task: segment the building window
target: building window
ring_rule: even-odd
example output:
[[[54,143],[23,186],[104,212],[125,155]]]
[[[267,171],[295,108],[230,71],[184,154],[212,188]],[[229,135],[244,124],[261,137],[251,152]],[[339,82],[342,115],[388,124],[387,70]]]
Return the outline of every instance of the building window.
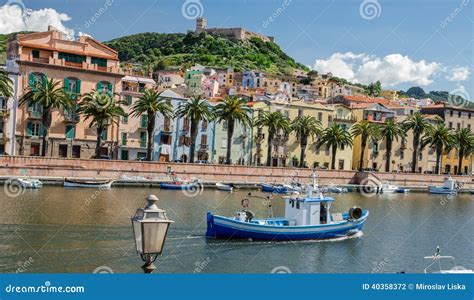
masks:
[[[67,53],[61,52],[59,52],[58,57],[60,59],[64,59],[65,61],[66,62],[78,64],[81,64],[86,61],[86,57],[84,56]]]
[[[344,170],[344,160],[341,160],[340,158],[338,165],[338,169],[340,170]]]
[[[42,135],[42,124],[40,123],[34,123],[28,122],[27,125],[27,135],[34,137],[38,137]]]
[[[66,145],[59,145],[58,152],[58,156],[63,158],[67,158],[68,148],[68,146]]]
[[[75,158],[80,158],[81,148],[81,146],[77,145],[73,145],[72,150],[72,157]]]
[[[97,91],[100,92],[113,92],[113,87],[111,83],[104,81],[97,83]]]
[[[39,84],[40,84],[46,81],[47,79],[46,75],[42,73],[35,72],[29,74],[29,87],[33,89],[34,88]]]
[[[322,112],[318,112],[318,116],[317,114],[318,118],[318,121],[322,121],[323,117],[322,116]]]
[[[107,129],[105,129],[102,133],[102,140],[105,141],[107,140]]]
[[[460,110],[458,113],[458,117],[460,118],[462,114]]]
[[[147,133],[142,131],[141,133],[140,131],[140,146],[141,148],[145,148],[146,146],[147,137]]]
[[[452,129],[453,127],[453,123],[451,122],[449,122],[449,128]]]
[[[221,143],[221,147],[222,149],[226,149],[227,147],[227,138],[222,138]]]
[[[127,150],[121,150],[121,160],[129,160],[129,151]]]
[[[451,110],[449,111],[451,118],[453,115],[453,110]]]
[[[132,105],[133,99],[134,98],[130,95],[127,95],[126,97],[126,101],[128,106]]]
[[[107,59],[94,57],[91,57],[91,63],[96,65],[100,67],[107,67]]]
[[[127,133],[123,132],[122,135],[122,144],[123,146],[127,145]]]
[[[128,115],[124,115],[122,118],[122,123],[124,124],[128,124]]]
[[[77,95],[79,95],[81,91],[81,82],[79,79],[75,78],[65,78],[64,83],[64,87],[65,91],[72,96],[74,100],[76,99]]]
[[[459,123],[457,123],[457,130],[460,130],[461,128],[461,124]]]
[[[228,125],[227,121],[223,121],[222,125],[223,131],[227,131]]]
[[[73,125],[66,125],[66,139],[70,140],[74,140],[75,138],[75,126]]]
[[[38,50],[32,50],[32,57],[35,58],[40,58],[40,51]]]
[[[207,120],[203,120],[202,122],[202,126],[201,130],[203,131],[207,131],[208,126],[208,122]]]

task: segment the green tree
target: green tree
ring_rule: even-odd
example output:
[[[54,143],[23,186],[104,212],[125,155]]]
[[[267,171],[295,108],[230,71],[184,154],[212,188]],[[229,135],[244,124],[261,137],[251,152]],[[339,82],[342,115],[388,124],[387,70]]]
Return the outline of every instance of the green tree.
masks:
[[[405,129],[405,131],[412,130],[413,132],[413,147],[411,169],[412,167],[412,173],[416,173],[416,169],[418,157],[418,153],[420,150],[421,138],[425,132],[431,128],[431,125],[428,120],[424,117],[422,113],[418,111],[411,115],[403,122],[403,126]]]
[[[320,134],[322,130],[321,127],[321,123],[315,117],[309,116],[302,116],[294,119],[290,126],[292,131],[294,131],[300,143],[301,152],[300,153],[300,167],[303,168],[305,164],[305,154],[306,148],[308,144],[308,138],[310,137],[314,139],[315,136]]]
[[[173,113],[173,109],[171,104],[168,101],[166,97],[162,97],[160,93],[154,90],[150,89],[146,89],[142,94],[140,98],[133,104],[131,108],[132,116],[135,117],[146,115],[147,119],[147,133],[148,137],[147,150],[147,161],[153,161],[152,153],[154,142],[154,136],[156,119],[156,115],[159,114],[163,115],[165,117],[171,117]]]
[[[226,160],[226,164],[231,164],[231,150],[234,131],[236,122],[241,124],[243,126],[249,126],[251,123],[251,110],[248,106],[245,100],[230,96],[215,106],[213,111],[217,122],[227,122],[227,137]]]
[[[365,92],[368,96],[375,97],[377,97],[381,95],[382,89],[381,83],[382,82],[378,81],[374,83],[371,83],[366,87]]]
[[[88,93],[84,94],[80,102],[78,111],[84,115],[86,121],[91,118],[89,126],[91,128],[95,126],[97,135],[95,151],[95,158],[98,159],[101,157],[101,149],[103,134],[107,129],[110,124],[114,123],[118,124],[119,118],[125,116],[125,112],[121,106],[126,104],[126,102],[118,100],[116,93],[93,91]]]
[[[463,129],[457,130],[454,134],[454,146],[458,151],[458,175],[462,175],[463,172],[462,167],[462,160],[466,157],[474,152],[474,135],[470,130],[466,128],[461,128]]]
[[[0,95],[6,98],[8,98],[13,96],[13,84],[12,80],[8,77],[8,75],[6,71],[2,69],[0,69]]]
[[[267,160],[267,166],[271,166],[271,157],[273,142],[274,138],[278,131],[287,132],[289,131],[289,121],[282,113],[278,111],[276,112],[264,112],[260,114],[255,123],[256,127],[268,127],[268,131]]]
[[[364,161],[364,155],[366,146],[369,139],[377,139],[380,134],[379,126],[375,124],[366,120],[363,120],[353,125],[351,132],[354,138],[360,136],[361,136],[361,149],[359,165],[359,171],[363,171]]]
[[[399,138],[405,138],[406,134],[402,126],[393,119],[388,119],[381,127],[381,134],[382,140],[384,140],[386,144],[385,163],[385,172],[390,172],[390,167],[392,148],[394,140],[398,141]]]
[[[195,148],[199,122],[203,120],[207,121],[212,119],[213,117],[212,109],[206,100],[202,99],[201,96],[196,96],[187,100],[183,105],[179,107],[175,114],[176,117],[183,118],[189,118],[191,125],[191,141],[189,157],[189,162],[193,164],[194,160]]]
[[[441,169],[441,161],[442,155],[444,150],[449,149],[454,145],[454,138],[453,133],[450,128],[447,127],[444,122],[440,121],[434,126],[429,128],[426,133],[422,141],[422,148],[427,145],[435,149],[436,153],[436,160],[435,173],[440,175]]]
[[[69,109],[73,107],[75,102],[68,93],[66,93],[60,82],[52,79],[48,80],[44,79],[37,82],[34,86],[30,86],[25,94],[19,99],[19,105],[39,105],[42,109],[41,121],[43,128],[41,156],[46,156],[48,149],[48,141],[49,133],[52,121],[52,111],[55,109]]]
[[[325,145],[331,148],[332,155],[331,160],[331,169],[336,169],[335,163],[336,159],[337,149],[340,148],[353,145],[353,140],[351,135],[348,131],[338,124],[334,123],[331,127],[324,129],[316,145],[318,149],[322,146]]]

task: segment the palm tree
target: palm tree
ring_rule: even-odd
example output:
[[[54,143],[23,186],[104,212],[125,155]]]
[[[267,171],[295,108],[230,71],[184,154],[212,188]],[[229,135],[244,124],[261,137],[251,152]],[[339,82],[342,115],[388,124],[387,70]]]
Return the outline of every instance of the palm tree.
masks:
[[[154,134],[156,119],[155,119],[157,114],[160,114],[166,117],[171,117],[173,113],[172,105],[168,102],[166,97],[162,97],[160,92],[150,89],[146,89],[142,94],[140,98],[135,102],[131,108],[132,116],[135,117],[142,116],[146,114],[147,118],[147,133],[148,137],[147,152],[147,161],[152,161],[152,150],[154,142]]]
[[[214,113],[217,122],[227,122],[227,137],[226,160],[226,164],[231,164],[231,149],[234,130],[236,121],[243,126],[249,126],[251,122],[250,113],[251,115],[251,110],[248,106],[245,100],[230,96],[225,99],[224,101],[216,105],[214,109]]]
[[[267,166],[271,166],[271,155],[274,137],[279,130],[286,132],[288,132],[289,127],[289,123],[287,118],[278,111],[275,112],[264,112],[260,114],[255,123],[255,127],[268,127],[268,134],[267,157]]]
[[[422,141],[422,148],[427,145],[431,147],[435,148],[436,154],[436,160],[435,173],[440,175],[441,167],[440,169],[442,155],[444,150],[449,149],[454,145],[454,137],[451,129],[446,126],[444,122],[439,122],[436,125],[428,129],[426,134]]]
[[[182,118],[188,118],[191,123],[191,141],[189,159],[190,163],[194,162],[195,147],[198,130],[198,125],[201,120],[212,120],[213,116],[211,108],[207,101],[201,98],[201,96],[196,96],[188,99],[184,105],[180,106],[176,112],[175,116]]]
[[[351,130],[353,137],[361,136],[361,149],[359,165],[359,171],[363,171],[364,159],[364,154],[367,143],[369,139],[375,139],[379,137],[380,133],[379,127],[377,125],[366,120],[362,120],[354,125]]]
[[[75,102],[69,94],[65,92],[64,88],[61,85],[60,81],[55,81],[51,80],[43,80],[38,82],[35,86],[29,87],[27,92],[19,99],[19,105],[31,105],[38,104],[42,109],[41,123],[43,127],[42,146],[41,156],[46,156],[48,145],[48,138],[52,120],[52,113],[53,109],[69,109],[74,106]]]
[[[315,136],[320,134],[322,130],[321,127],[321,122],[315,118],[311,116],[302,116],[294,119],[290,126],[291,130],[295,132],[300,142],[300,146],[301,150],[300,155],[300,167],[302,168],[304,167],[305,151],[308,144],[308,137],[312,137],[314,139]]]
[[[12,80],[8,77],[8,75],[6,71],[2,69],[0,69],[0,95],[4,97],[8,98],[13,96],[13,84]]]
[[[466,128],[458,129],[454,134],[454,146],[458,151],[458,175],[462,175],[462,160],[467,156],[473,152],[474,148],[474,134],[470,130]]]
[[[335,165],[336,159],[337,149],[347,146],[352,146],[353,142],[351,134],[341,126],[335,123],[331,127],[324,129],[316,145],[317,149],[324,145],[326,145],[331,148],[332,155],[331,166],[333,170],[336,168]]]
[[[103,92],[93,91],[85,94],[80,101],[78,111],[85,116],[85,121],[91,118],[90,127],[96,126],[96,132],[97,136],[95,152],[95,157],[96,159],[100,158],[103,132],[107,130],[108,126],[112,123],[118,124],[119,117],[125,116],[125,112],[121,106],[127,103],[124,101],[116,100],[117,95],[109,92]]]
[[[382,126],[381,130],[381,134],[382,140],[385,140],[386,144],[386,151],[385,172],[390,172],[390,165],[392,149],[393,142],[394,140],[398,141],[399,137],[403,138],[407,135],[401,125],[392,119],[388,119]]]
[[[413,130],[413,139],[412,166],[412,173],[416,173],[416,169],[418,157],[418,152],[420,149],[420,141],[422,136],[426,131],[430,129],[431,125],[429,121],[418,111],[411,115],[403,122],[403,126],[406,132],[409,130]]]

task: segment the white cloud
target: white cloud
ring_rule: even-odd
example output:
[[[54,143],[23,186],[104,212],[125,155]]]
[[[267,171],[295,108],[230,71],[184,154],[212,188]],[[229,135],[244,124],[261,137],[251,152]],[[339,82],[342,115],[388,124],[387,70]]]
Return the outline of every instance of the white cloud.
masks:
[[[325,73],[329,72],[338,77],[342,77],[352,81],[366,84],[380,80],[383,85],[388,87],[406,83],[411,83],[423,86],[430,85],[433,81],[433,77],[442,70],[442,64],[435,62],[427,62],[423,60],[415,61],[408,57],[400,54],[392,54],[382,57],[371,56],[365,53],[355,54],[351,52],[345,53],[334,53],[327,59],[319,59],[315,61],[314,69],[321,73]]]
[[[448,69],[448,73],[445,78],[450,81],[464,81],[469,80],[470,76],[470,70],[466,67],[456,67],[449,70]]]
[[[71,36],[74,36],[74,30],[66,27],[63,23],[71,20],[71,18],[66,14],[58,12],[54,9],[50,8],[46,8],[37,10],[28,9],[24,7],[22,2],[20,1],[13,5],[7,5],[0,6],[0,34],[3,34],[21,31],[46,31],[49,24],[55,27],[59,30]]]

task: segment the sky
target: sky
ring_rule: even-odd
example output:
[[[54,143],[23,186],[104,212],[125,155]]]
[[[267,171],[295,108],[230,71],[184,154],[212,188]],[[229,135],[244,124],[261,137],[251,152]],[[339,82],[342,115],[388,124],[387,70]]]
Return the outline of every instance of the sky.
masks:
[[[444,90],[474,101],[474,86],[472,77],[474,54],[474,0],[224,0],[7,0],[0,0],[0,34],[24,30],[45,30],[49,23],[72,35],[88,34],[101,41],[142,32],[185,32],[195,28],[195,18],[201,16],[207,19],[208,27],[244,27],[256,32],[275,37],[276,41],[286,53],[300,62],[322,73],[331,72],[337,76],[365,84],[380,80],[386,89],[406,89],[412,86],[420,86],[427,90]]]

